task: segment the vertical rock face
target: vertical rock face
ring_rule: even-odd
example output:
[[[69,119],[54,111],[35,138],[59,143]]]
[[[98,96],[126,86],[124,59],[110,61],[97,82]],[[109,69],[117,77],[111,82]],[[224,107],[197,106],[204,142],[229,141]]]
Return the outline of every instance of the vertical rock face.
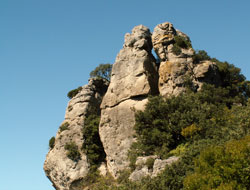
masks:
[[[195,52],[192,48],[190,40],[188,36],[180,31],[175,29],[171,23],[165,22],[167,23],[160,24],[155,27],[152,37],[152,41],[154,49],[160,60],[159,77],[159,91],[162,96],[178,95],[186,90],[186,84],[190,82],[193,89],[199,90],[204,82],[215,84],[218,84],[220,80],[218,73],[218,69],[215,63],[208,61],[198,63],[194,63],[193,58]]]
[[[47,176],[51,181],[56,189],[61,190],[67,190],[71,189],[72,184],[76,182],[86,176],[89,170],[89,166],[87,162],[87,158],[85,154],[81,151],[82,143],[83,145],[82,129],[84,125],[84,120],[88,114],[90,114],[93,110],[99,112],[100,112],[100,105],[103,97],[106,91],[108,86],[107,82],[101,79],[90,79],[88,85],[83,86],[81,91],[74,97],[69,101],[68,106],[66,110],[65,119],[62,124],[64,124],[65,127],[58,130],[55,140],[55,144],[53,148],[48,152],[44,165],[44,169]],[[80,154],[80,158],[76,161],[71,160],[67,156],[67,152],[64,147],[68,142],[74,142],[77,146]]]
[[[158,75],[155,63],[155,59],[151,53],[152,46],[151,39],[151,34],[148,28],[141,25],[135,27],[130,34],[125,34],[125,42],[123,48],[119,53],[113,66],[110,85],[101,105],[101,120],[99,130],[100,135],[107,157],[106,157],[108,169],[113,176],[117,178],[118,172],[127,168],[129,163],[127,156],[128,151],[133,141],[135,140],[133,136],[134,134],[133,128],[135,121],[133,108],[137,110],[143,109],[147,101],[147,96],[150,94],[158,94]]]

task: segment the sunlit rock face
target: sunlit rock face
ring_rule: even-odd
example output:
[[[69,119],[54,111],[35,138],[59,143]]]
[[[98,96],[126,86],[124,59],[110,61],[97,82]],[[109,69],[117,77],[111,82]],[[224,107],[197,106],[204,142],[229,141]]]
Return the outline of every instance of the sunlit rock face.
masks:
[[[119,171],[126,169],[128,167],[129,163],[127,156],[128,151],[131,145],[134,141],[134,135],[135,133],[133,129],[135,123],[134,110],[142,110],[147,102],[148,95],[153,94],[158,94],[158,76],[157,69],[155,65],[155,59],[151,53],[152,46],[151,39],[151,33],[147,27],[141,25],[135,27],[130,34],[125,34],[125,41],[122,49],[117,56],[114,64],[112,70],[111,82],[101,105],[101,120],[99,130],[101,139],[107,156],[106,159],[109,172],[115,177],[118,176]]]
[[[213,84],[217,84],[220,83],[220,78],[218,73],[218,69],[215,63],[208,61],[194,63],[193,57],[195,53],[191,45],[191,41],[187,35],[180,31],[175,29],[171,23],[167,22],[156,26],[152,35],[152,39],[153,47],[160,60],[159,75],[159,90],[161,95],[166,97],[174,95],[175,96],[181,93],[186,91],[187,83],[195,90],[200,90],[203,83],[205,82]],[[182,42],[179,41],[182,39]]]
[[[44,170],[47,176],[53,184],[57,190],[72,190],[71,186],[79,180],[85,177],[89,170],[89,166],[86,155],[81,150],[83,143],[83,137],[82,130],[86,116],[94,110],[100,113],[100,105],[103,97],[106,91],[108,86],[108,82],[101,79],[94,79],[90,79],[88,84],[82,87],[82,90],[74,97],[70,100],[66,109],[65,119],[61,124],[67,124],[65,130],[59,129],[56,135],[54,148],[50,149],[49,153],[47,154],[46,159],[44,165]],[[74,142],[77,146],[80,154],[80,158],[76,161],[71,160],[67,156],[67,150],[63,147],[70,142]]]

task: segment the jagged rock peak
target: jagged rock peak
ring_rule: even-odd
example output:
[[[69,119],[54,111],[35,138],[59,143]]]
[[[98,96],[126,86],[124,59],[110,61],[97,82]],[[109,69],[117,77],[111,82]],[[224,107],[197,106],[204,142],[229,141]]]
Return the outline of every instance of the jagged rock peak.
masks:
[[[128,167],[129,163],[127,156],[128,151],[131,145],[134,141],[134,132],[133,128],[135,123],[134,113],[133,109],[142,110],[147,101],[147,96],[150,94],[158,94],[158,76],[157,69],[155,65],[155,59],[151,53],[152,46],[151,39],[151,35],[149,29],[141,25],[135,27],[130,34],[125,34],[125,42],[122,49],[117,56],[116,60],[112,68],[111,82],[103,99],[101,107],[101,119],[99,129],[99,133],[105,150],[108,169],[111,174],[115,177],[117,177],[120,171],[125,169]]]
[[[171,23],[167,22],[156,26],[152,35],[152,39],[153,47],[160,60],[159,75],[159,90],[161,95],[167,97],[173,95],[178,95],[181,93],[186,91],[186,85],[188,80],[194,90],[200,90],[204,82],[215,84],[220,83],[220,79],[218,73],[218,69],[215,63],[209,61],[194,63],[193,57],[195,53],[192,47],[191,42],[188,36],[182,32],[175,29]]]
[[[47,176],[53,184],[57,190],[71,190],[73,184],[77,183],[77,181],[85,177],[89,170],[89,166],[86,155],[80,150],[83,144],[83,138],[82,129],[84,126],[84,120],[91,112],[95,111],[100,113],[100,106],[102,98],[106,91],[109,83],[105,80],[97,78],[92,78],[87,85],[83,86],[76,96],[70,100],[66,109],[65,119],[60,126],[55,138],[55,142],[54,147],[50,149],[49,153],[47,154],[46,159],[44,165],[44,170]],[[72,142],[75,144],[80,154],[78,160],[72,160],[67,157],[67,150],[65,150],[65,145]]]
[[[141,25],[134,27],[130,35],[130,33],[125,34],[125,40],[123,48],[124,47],[132,47],[142,49],[144,49],[149,52],[152,48],[151,35],[150,30],[146,27],[142,25]]]
[[[152,48],[151,35],[150,30],[146,27],[142,25],[138,25],[133,29],[131,34],[126,33],[125,37],[125,41],[123,47],[117,56],[112,68],[111,81],[108,91],[104,98],[102,103],[102,107],[111,107],[129,98],[143,95],[147,96],[149,94],[158,94],[158,88],[157,84],[158,80],[158,75],[154,57],[151,52]]]

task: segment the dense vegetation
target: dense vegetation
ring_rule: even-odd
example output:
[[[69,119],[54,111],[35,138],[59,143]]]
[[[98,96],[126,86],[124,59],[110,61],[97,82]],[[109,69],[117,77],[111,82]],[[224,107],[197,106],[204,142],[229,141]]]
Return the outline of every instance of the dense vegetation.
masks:
[[[135,127],[137,142],[132,145],[129,155],[131,168],[127,171],[122,172],[119,179],[111,183],[107,183],[107,180],[113,180],[95,175],[93,189],[132,190],[130,189],[151,190],[208,190],[212,189],[221,190],[245,190],[249,189],[250,171],[250,163],[249,159],[250,155],[250,103],[248,100],[250,93],[250,87],[249,83],[241,73],[239,68],[226,62],[221,62],[216,59],[209,57],[205,51],[197,51],[193,58],[196,63],[205,60],[212,60],[217,64],[221,78],[221,84],[216,86],[207,84],[203,85],[202,90],[196,93],[191,87],[187,92],[175,97],[165,99],[160,96],[150,97],[145,110],[136,112],[136,122]],[[144,178],[138,182],[132,182],[128,180],[129,173],[135,169],[135,161],[138,156],[146,156],[149,155],[157,155],[163,159],[167,158],[174,155],[180,157],[179,161],[169,166],[159,175],[152,179]],[[150,168],[154,164],[152,159],[145,164]],[[177,42],[183,47],[190,47],[182,42]]]
[[[204,51],[197,51],[193,57],[194,63],[198,63],[205,60],[209,60],[213,61],[217,64],[221,78],[221,84],[215,85],[204,84],[201,90],[197,93],[194,88],[189,88],[186,93],[166,99],[160,96],[154,96],[150,97],[144,111],[138,111],[135,113],[136,123],[134,128],[136,132],[137,141],[133,144],[129,152],[130,164],[130,169],[122,172],[116,181],[109,175],[105,177],[100,176],[96,168],[105,159],[105,155],[98,132],[98,128],[100,117],[94,114],[90,115],[86,118],[83,130],[84,143],[82,149],[86,154],[91,167],[91,172],[79,184],[79,190],[87,186],[97,190],[111,189],[116,190],[192,190],[246,190],[250,189],[250,159],[250,102],[248,99],[250,95],[250,84],[241,73],[239,68],[226,62],[221,62],[214,58],[212,58]],[[138,156],[147,156],[150,155],[156,155],[163,159],[169,158],[171,156],[178,156],[180,159],[173,164],[168,166],[156,177],[152,179],[144,178],[140,181],[136,182],[132,182],[128,180],[129,175],[135,168],[135,161]],[[190,42],[181,37],[175,39],[176,49],[192,47]],[[146,163],[147,167],[152,169],[154,163],[154,159],[149,159]],[[77,155],[74,150],[74,146],[69,146],[69,156],[71,152]],[[98,76],[97,72],[93,72],[91,76]]]
[[[99,116],[95,114],[90,114],[85,120],[85,122],[82,130],[84,142],[82,148],[86,155],[87,155],[88,163],[89,163],[91,167],[91,171],[94,171],[101,162],[105,160],[106,155],[103,148],[100,138],[99,133],[99,128],[100,116]]]

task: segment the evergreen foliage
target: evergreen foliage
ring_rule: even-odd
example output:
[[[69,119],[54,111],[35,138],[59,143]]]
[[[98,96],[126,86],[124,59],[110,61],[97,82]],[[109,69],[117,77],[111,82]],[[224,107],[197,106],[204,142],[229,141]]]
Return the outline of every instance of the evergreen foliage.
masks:
[[[69,123],[67,122],[63,123],[59,128],[60,132],[65,131],[63,130],[68,130],[69,129],[68,126],[69,128]]]
[[[85,122],[82,130],[84,142],[82,148],[85,153],[87,156],[88,161],[91,166],[91,169],[96,169],[99,164],[103,161],[105,160],[106,155],[103,148],[102,143],[100,139],[99,132],[99,128],[100,116],[94,115],[96,114],[91,114],[93,115],[89,115],[85,120]]]
[[[250,182],[249,184],[250,176],[250,141],[250,136],[246,136],[246,137],[240,140],[233,140],[228,142],[223,145],[214,147],[207,148],[206,150],[202,151],[195,164],[195,172],[192,174],[187,176],[184,181],[184,186],[186,190],[192,190],[215,189],[220,190],[229,189],[233,189],[246,190],[250,189]]]
[[[106,63],[108,64],[101,64],[92,71],[91,70],[90,77],[94,77],[106,79],[106,80],[110,81],[111,74],[112,68],[112,64]]]
[[[55,137],[54,136],[50,138],[52,139],[49,140],[49,145],[50,149],[53,149],[55,144]]]
[[[79,93],[82,89],[82,87],[78,87],[77,89],[72,89],[74,90],[69,91],[67,95],[69,99],[71,99]]]
[[[205,84],[199,92],[195,92],[190,90],[176,97],[170,97],[166,99],[160,96],[150,97],[144,111],[136,111],[135,116],[135,128],[137,141],[133,143],[129,151],[130,169],[122,172],[117,180],[110,178],[102,177],[96,173],[98,164],[106,157],[98,134],[99,116],[93,114],[87,117],[83,130],[84,138],[83,150],[87,155],[88,161],[93,167],[93,171],[82,183],[96,190],[110,189],[115,190],[202,190],[210,189],[221,190],[246,190],[250,189],[249,183],[250,177],[250,163],[249,159],[250,155],[250,102],[248,98],[250,94],[250,84],[241,73],[239,68],[226,62],[221,62],[216,59],[212,58],[204,51],[197,51],[193,57],[195,64],[208,59],[215,62],[218,67],[221,78],[221,84],[217,86]],[[178,161],[166,167],[157,177],[153,178],[146,177],[141,180],[136,182],[132,182],[128,179],[130,174],[136,167],[135,163],[138,156],[148,156],[151,155],[156,155],[164,160],[172,155],[180,157]],[[187,48],[191,47],[182,39],[176,38],[174,46],[177,52],[183,48]],[[145,164],[152,170],[154,159],[149,159]]]
[[[80,151],[79,153],[78,147],[75,142],[72,141],[68,143],[64,146],[65,150],[67,150],[67,154],[66,152],[68,158],[76,162],[79,160],[80,160],[81,156]]]

